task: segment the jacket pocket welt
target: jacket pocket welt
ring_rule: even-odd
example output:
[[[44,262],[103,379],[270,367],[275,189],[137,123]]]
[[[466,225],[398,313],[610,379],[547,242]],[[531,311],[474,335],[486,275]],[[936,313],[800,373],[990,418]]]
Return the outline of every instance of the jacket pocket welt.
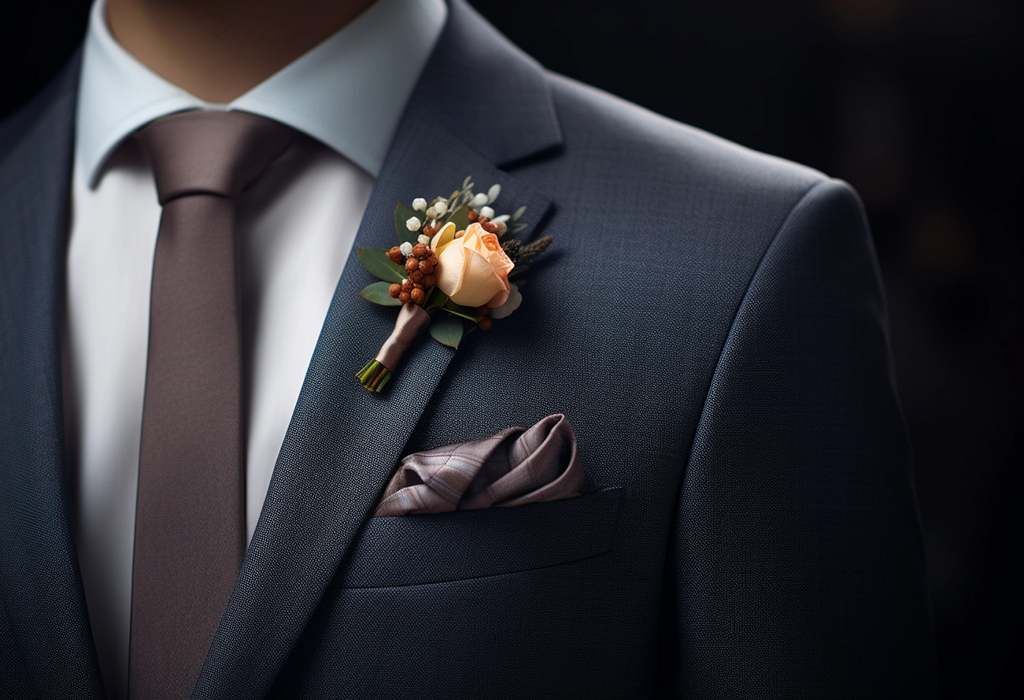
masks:
[[[512,573],[562,564],[606,553],[612,545],[622,494],[622,487],[610,487],[570,499],[512,507],[425,515],[373,518],[367,522],[342,565],[339,584],[344,588],[384,587],[433,583]]]

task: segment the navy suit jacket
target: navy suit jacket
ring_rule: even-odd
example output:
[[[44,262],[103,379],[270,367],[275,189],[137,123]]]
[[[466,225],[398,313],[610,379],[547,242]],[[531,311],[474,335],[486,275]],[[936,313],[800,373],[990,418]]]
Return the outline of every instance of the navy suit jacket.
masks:
[[[474,333],[457,352],[425,338],[410,351],[399,375],[383,395],[370,395],[352,377],[390,332],[395,310],[371,306],[357,294],[371,279],[352,255],[338,285],[282,448],[258,526],[192,697],[205,699],[308,698],[918,698],[935,694],[935,660],[909,448],[894,385],[879,275],[862,207],[850,187],[812,170],[745,149],[547,71],[519,51],[460,0],[452,0],[448,24],[404,116],[358,232],[356,246],[392,246],[394,202],[456,186],[469,174],[481,184],[501,183],[504,201],[526,205],[537,232],[555,236],[551,252],[533,270],[521,309],[487,333]],[[99,699],[103,694],[76,555],[63,443],[60,323],[78,69],[77,58],[42,95],[0,125],[0,697]],[[560,411],[574,424],[584,466],[598,490],[574,499],[513,508],[402,518],[369,518],[403,453],[488,435]]]

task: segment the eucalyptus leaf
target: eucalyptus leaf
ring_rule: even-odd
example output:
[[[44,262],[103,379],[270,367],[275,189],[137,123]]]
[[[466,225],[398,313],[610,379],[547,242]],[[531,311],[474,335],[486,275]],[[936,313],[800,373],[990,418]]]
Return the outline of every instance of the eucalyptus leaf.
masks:
[[[391,261],[384,250],[377,248],[359,248],[358,253],[359,260],[368,271],[377,278],[389,283],[400,283],[406,278],[405,268]]]
[[[424,309],[427,313],[432,313],[445,305],[448,301],[449,297],[442,292],[439,288],[434,287],[429,294]]]
[[[406,224],[409,218],[414,217],[420,220],[422,226],[424,213],[414,211],[405,207],[399,202],[396,207],[394,217],[396,232],[400,243],[409,242],[415,245],[420,234],[420,230],[414,231],[410,231]]]
[[[433,338],[439,342],[450,347],[457,349],[463,335],[463,321],[454,316],[443,314],[434,314],[430,328],[430,333]]]
[[[391,297],[389,289],[391,283],[383,281],[379,281],[371,284],[366,287],[360,292],[360,296],[373,303],[385,306],[399,306],[403,303],[396,298]]]
[[[468,207],[462,207],[452,214],[449,221],[455,225],[456,232],[458,231],[467,229],[469,225],[468,215],[469,211]]]

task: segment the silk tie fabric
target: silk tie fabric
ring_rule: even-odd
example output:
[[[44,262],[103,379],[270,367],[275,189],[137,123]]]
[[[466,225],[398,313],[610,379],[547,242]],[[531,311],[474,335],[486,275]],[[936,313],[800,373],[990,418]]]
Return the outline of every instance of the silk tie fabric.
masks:
[[[242,112],[191,111],[160,118],[139,132],[138,138],[152,166],[162,210],[153,265],[149,338],[134,545],[129,662],[129,700],[180,700],[189,697],[237,577],[245,550],[245,523],[240,291],[234,230],[236,198],[290,144],[291,130],[275,122]]]

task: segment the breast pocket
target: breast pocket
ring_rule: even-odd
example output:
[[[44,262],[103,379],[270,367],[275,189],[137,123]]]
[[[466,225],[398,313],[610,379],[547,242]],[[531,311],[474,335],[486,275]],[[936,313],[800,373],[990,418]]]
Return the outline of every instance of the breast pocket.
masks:
[[[342,568],[340,584],[343,588],[387,587],[443,582],[518,572],[563,564],[599,555],[612,547],[622,493],[622,487],[610,487],[575,498],[506,508],[370,519],[356,540]]]

